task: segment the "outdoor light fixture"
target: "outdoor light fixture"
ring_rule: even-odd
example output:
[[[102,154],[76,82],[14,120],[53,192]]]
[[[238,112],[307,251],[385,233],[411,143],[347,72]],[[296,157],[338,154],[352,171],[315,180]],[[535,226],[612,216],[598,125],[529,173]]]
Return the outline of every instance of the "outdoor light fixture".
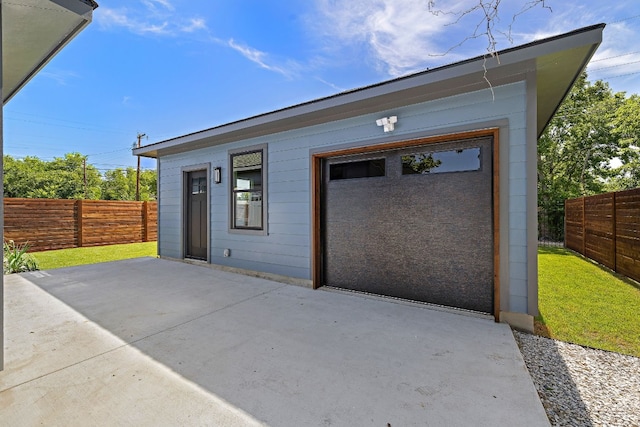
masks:
[[[395,127],[395,123],[398,121],[397,116],[392,116],[388,117],[384,117],[375,121],[378,126],[383,126],[384,132],[389,132],[393,131]]]
[[[220,184],[221,182],[221,167],[217,167],[215,168],[214,169],[214,181],[216,184]]]

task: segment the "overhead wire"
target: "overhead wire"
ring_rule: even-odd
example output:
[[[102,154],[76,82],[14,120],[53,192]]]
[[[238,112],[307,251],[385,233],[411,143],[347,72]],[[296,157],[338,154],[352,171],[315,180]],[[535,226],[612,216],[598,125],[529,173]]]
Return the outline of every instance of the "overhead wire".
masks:
[[[5,114],[4,119],[34,123],[42,124],[50,126],[70,128],[85,130],[106,132],[128,134],[133,134],[133,132],[128,130],[111,128],[96,124],[47,116],[39,114],[28,113],[11,110],[5,110]],[[10,116],[13,114],[34,117],[37,119],[46,120],[50,120],[74,124],[83,126],[83,127],[52,123],[15,117]]]
[[[631,20],[635,19],[640,18],[640,14],[629,17],[620,19],[617,19],[619,20],[609,22],[608,24],[614,24]]]
[[[103,132],[132,135],[134,132],[128,130],[111,128],[92,123],[64,119],[48,116],[11,110],[5,110],[5,114],[4,119],[29,123],[35,123],[47,126],[52,126],[91,132]],[[104,161],[115,160],[118,156],[108,156],[108,155],[132,150],[128,147],[115,150],[97,153],[87,154],[93,158],[98,157]],[[606,70],[621,68],[640,63],[639,59],[618,64],[596,68],[588,68],[589,72],[597,73]],[[592,60],[591,63],[598,63],[609,60],[640,54],[640,50],[636,50],[631,52],[621,53],[606,57]],[[608,75],[602,80],[609,80],[640,75],[640,71],[633,71],[620,74],[612,75]],[[629,16],[608,22],[608,24],[614,24],[631,21],[640,18],[640,14]],[[43,148],[38,145],[22,145],[21,148]],[[33,135],[29,137],[40,138],[51,138],[47,136]],[[98,163],[104,165],[110,165],[110,163]],[[128,167],[128,165],[115,165],[117,166]],[[24,118],[22,117],[34,117],[36,119]],[[12,115],[23,116],[21,117],[16,117]]]

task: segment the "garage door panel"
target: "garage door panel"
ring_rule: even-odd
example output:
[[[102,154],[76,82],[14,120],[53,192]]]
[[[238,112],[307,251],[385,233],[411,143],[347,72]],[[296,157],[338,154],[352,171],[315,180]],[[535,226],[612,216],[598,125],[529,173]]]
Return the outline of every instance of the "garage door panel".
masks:
[[[383,153],[386,160],[386,173],[383,177],[332,180],[326,179],[323,183],[323,235],[324,241],[323,280],[326,285],[488,312],[493,311],[493,216],[491,156],[491,139],[447,143],[442,149],[481,147],[481,168],[474,171],[428,174],[403,175],[401,157],[415,148]],[[346,159],[330,159],[324,170],[330,167],[331,161],[340,162]]]

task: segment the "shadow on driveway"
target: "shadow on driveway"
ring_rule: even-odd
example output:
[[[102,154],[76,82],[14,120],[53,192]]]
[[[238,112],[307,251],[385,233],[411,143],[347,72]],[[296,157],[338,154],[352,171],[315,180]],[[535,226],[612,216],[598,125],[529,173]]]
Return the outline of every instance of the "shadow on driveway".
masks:
[[[268,425],[278,426],[373,425],[377,426],[442,425],[549,425],[509,327],[488,320],[390,300],[303,288],[167,260],[142,258],[5,277],[6,321],[6,370],[0,373],[0,417],[6,420],[50,421],[70,425],[179,425]]]

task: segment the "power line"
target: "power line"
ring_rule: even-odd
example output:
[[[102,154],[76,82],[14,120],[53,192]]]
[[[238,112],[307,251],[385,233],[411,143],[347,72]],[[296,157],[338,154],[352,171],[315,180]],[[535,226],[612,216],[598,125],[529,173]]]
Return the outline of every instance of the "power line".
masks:
[[[137,164],[136,185],[136,201],[140,201],[140,185],[141,163],[141,156],[137,154]],[[143,134],[139,133],[137,135],[137,148],[141,148],[141,140],[142,138],[147,136],[146,134],[142,133]]]
[[[111,154],[119,152],[130,151],[130,149],[128,148],[122,148],[124,149],[120,149],[106,152],[99,153],[87,154],[87,156],[96,156],[108,154]]]
[[[625,63],[619,64],[603,67],[598,68],[590,69],[590,71],[597,71],[614,68],[627,66],[628,65],[640,63],[640,60],[636,60],[638,61],[633,61]]]
[[[56,121],[81,125],[119,133],[128,134],[131,132],[121,129],[110,128],[104,127],[98,124],[84,122],[71,120],[37,114],[21,112],[12,110],[5,110],[5,114],[9,113],[9,116],[5,115],[5,119],[9,118],[13,120],[27,120],[25,119],[11,118],[10,114],[14,114],[33,117],[37,119],[44,119]]]
[[[110,163],[90,163],[95,166],[96,165],[112,167],[119,168],[131,168],[134,166],[132,165],[126,165]]]
[[[640,54],[640,51],[634,51],[632,52],[620,54],[613,56],[604,58],[594,59],[596,60],[591,60],[590,63],[598,62],[606,60],[613,59],[621,57],[626,56],[637,54]]]
[[[607,76],[606,79],[608,80],[621,77],[625,77],[629,76],[636,75],[640,74],[640,71],[636,71],[638,72],[634,72],[625,74],[616,75],[612,76]]]
[[[635,19],[640,18],[640,13],[639,15],[635,15],[630,17],[625,18],[614,21],[609,22],[608,24],[614,24],[631,20]]]
[[[5,115],[4,119],[6,120],[19,121],[27,123],[41,124],[41,125],[66,128],[80,130],[84,130],[94,132],[105,132],[125,134],[129,132],[117,130],[113,130],[101,128],[93,128],[95,129],[67,125],[50,123],[34,120],[21,119],[12,117],[6,117]]]

